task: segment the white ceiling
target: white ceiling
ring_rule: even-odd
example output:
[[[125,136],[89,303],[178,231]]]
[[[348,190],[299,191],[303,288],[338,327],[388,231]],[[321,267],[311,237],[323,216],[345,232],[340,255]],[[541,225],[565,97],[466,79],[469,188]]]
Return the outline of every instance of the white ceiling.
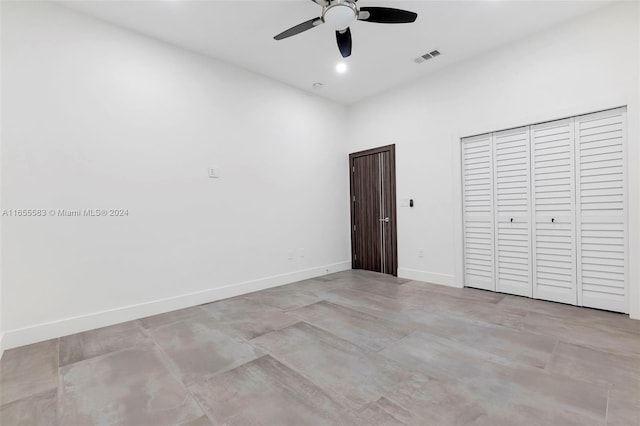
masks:
[[[282,41],[274,41],[273,36],[290,27],[320,15],[322,9],[310,0],[209,0],[136,0],[120,1],[100,0],[62,1],[71,8],[167,42],[214,57],[345,104],[353,103],[456,62],[461,61],[603,6],[611,0],[593,1],[502,1],[498,0],[442,1],[360,0],[358,6],[383,6],[407,9],[418,13],[418,20],[412,24],[391,25],[357,22],[352,25],[353,53],[346,61],[350,69],[343,75],[335,73],[335,65],[342,60],[336,45],[335,36],[331,29],[323,25]],[[443,55],[422,64],[413,63],[415,58],[434,49],[440,50]],[[311,87],[316,81],[325,85],[320,91]]]

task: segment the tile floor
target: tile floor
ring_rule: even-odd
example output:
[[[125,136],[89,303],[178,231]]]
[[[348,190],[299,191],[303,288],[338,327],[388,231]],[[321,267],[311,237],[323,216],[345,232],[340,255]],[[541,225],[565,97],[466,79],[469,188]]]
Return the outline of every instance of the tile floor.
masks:
[[[622,315],[470,289],[454,289],[362,271],[348,271],[243,296],[6,351],[0,363],[0,424],[5,425],[237,425],[581,425],[640,426],[640,323]]]

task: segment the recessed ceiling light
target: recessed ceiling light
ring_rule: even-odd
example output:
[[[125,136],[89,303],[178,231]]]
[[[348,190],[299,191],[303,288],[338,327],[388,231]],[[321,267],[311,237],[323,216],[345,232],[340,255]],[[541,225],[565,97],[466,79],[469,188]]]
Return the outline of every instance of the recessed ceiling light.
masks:
[[[343,62],[336,64],[336,71],[341,74],[346,72],[347,70],[347,64]]]
[[[315,89],[320,89],[324,87],[324,84],[320,82],[315,82],[317,83],[313,83],[312,86]]]

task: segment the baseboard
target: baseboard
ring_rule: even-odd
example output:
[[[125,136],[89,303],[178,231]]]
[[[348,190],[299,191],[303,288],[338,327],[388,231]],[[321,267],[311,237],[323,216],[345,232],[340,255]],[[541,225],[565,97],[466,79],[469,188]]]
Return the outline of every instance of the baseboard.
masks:
[[[234,284],[222,287],[124,307],[35,325],[18,329],[5,331],[2,341],[4,348],[9,349],[64,336],[94,329],[198,305],[287,284],[328,274],[351,269],[351,261],[336,263],[274,276]]]
[[[4,333],[0,333],[0,359],[1,359],[4,353],[4,341],[5,343],[4,337]]]
[[[410,269],[406,268],[398,268],[398,277],[408,279],[425,282],[446,286],[452,287],[456,287],[461,288],[462,286],[458,283],[457,283],[454,275],[436,273],[417,270]]]

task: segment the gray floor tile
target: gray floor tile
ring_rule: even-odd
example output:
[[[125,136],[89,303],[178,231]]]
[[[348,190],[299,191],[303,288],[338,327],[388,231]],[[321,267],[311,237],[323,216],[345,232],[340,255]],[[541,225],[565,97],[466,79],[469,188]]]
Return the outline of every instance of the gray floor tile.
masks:
[[[184,383],[189,384],[203,380],[210,376],[233,368],[264,354],[241,338],[221,329],[215,319],[204,316],[191,318],[151,330],[152,337],[166,355],[171,367],[179,376]]]
[[[552,402],[545,406],[533,405],[524,399],[520,401],[511,403],[508,407],[499,408],[489,415],[481,416],[468,424],[474,426],[548,426],[552,425],[567,426],[602,426],[604,419],[588,417],[583,414],[563,410],[561,407],[555,407]]]
[[[217,321],[225,321],[229,316],[244,315],[274,311],[282,311],[281,309],[246,297],[236,297],[234,298],[218,301],[203,305],[201,304],[199,308]]]
[[[217,424],[267,425],[294,424],[464,426],[605,425],[640,426],[640,323],[623,315],[471,289],[458,289],[399,279],[366,271],[347,271],[63,338],[6,351],[0,363],[0,419],[3,424],[55,424],[62,425],[107,424],[207,426]],[[186,388],[192,387],[208,417]]]
[[[356,270],[350,270],[343,271],[315,277],[308,280],[304,280],[299,282],[311,281],[312,280],[323,281],[327,282],[334,281],[339,279],[353,277]]]
[[[418,303],[416,308],[420,309],[425,306],[432,310],[447,312],[462,318],[513,328],[518,328],[528,313],[525,310],[501,305],[490,300],[486,300],[474,301],[453,296],[446,294],[423,290],[415,293],[414,298]]]
[[[210,421],[206,415],[205,415],[203,416],[202,416],[197,419],[183,423],[179,426],[213,426],[213,423]]]
[[[640,381],[635,389],[627,389],[619,387],[613,386],[610,388],[609,395],[609,400],[626,401],[640,406]]]
[[[453,317],[449,315],[444,315],[439,317],[431,316],[430,320],[422,323],[420,330],[452,341],[459,347],[467,347],[487,354],[489,358],[497,362],[516,366],[544,368],[550,360],[557,343],[557,338],[541,335],[466,319],[462,317]],[[409,316],[416,321],[417,314]]]
[[[634,395],[640,400],[640,355],[619,355],[581,346],[559,342],[546,368],[550,372],[578,379],[611,387],[614,392],[618,391]]]
[[[577,418],[584,418],[583,424],[601,424],[605,421],[607,401],[607,387],[545,372],[531,369],[510,369],[497,376],[503,382],[524,390],[530,397],[525,399],[535,402],[534,406],[539,409],[543,407],[548,413],[559,416],[563,413],[570,413]]]
[[[58,340],[56,339],[4,351],[5,352],[0,363],[0,405],[2,405],[56,388],[58,381]]]
[[[484,292],[473,289],[462,289],[469,290],[474,294],[480,294],[484,296],[479,300],[471,300],[469,295],[463,298],[449,294],[445,291],[431,291],[429,286],[422,286],[411,283],[400,285],[356,281],[345,286],[349,289],[369,293],[369,301],[376,296],[380,296],[393,300],[394,305],[403,310],[414,308],[430,311],[450,312],[467,318],[494,324],[503,325],[515,328],[519,326],[527,314],[524,310],[498,305],[496,297],[486,296]],[[378,297],[378,306],[385,305]],[[328,299],[332,300],[337,296],[329,296]]]
[[[535,425],[570,425],[574,426],[603,425],[604,416],[594,416],[589,413],[559,404],[552,400],[545,400],[543,396],[522,388],[508,386],[508,382],[504,382],[496,387],[494,383],[486,382],[487,388],[475,385],[464,386],[454,380],[436,379],[420,374],[414,374],[411,379],[388,391],[388,397],[395,405],[403,407],[410,415],[404,418],[405,423],[412,425],[422,425],[426,424],[439,426],[460,425],[492,426],[497,425],[511,426],[518,425],[526,426]]]
[[[607,410],[607,426],[635,426],[640,425],[640,401],[631,401],[626,398],[622,398],[610,397],[609,400]]]
[[[373,280],[385,283],[394,284],[400,285],[412,281],[408,279],[401,278],[386,274],[382,274],[370,271],[362,270],[352,270],[350,275],[347,276],[347,278],[351,278],[358,277],[363,278],[367,280]]]
[[[310,289],[306,288],[301,288],[294,291],[288,288],[290,286],[285,286],[283,287],[278,287],[253,293],[243,296],[243,298],[275,307],[284,310],[294,309],[314,303],[322,300],[322,297]]]
[[[356,346],[327,332],[305,323],[299,323],[282,330],[266,334],[251,341],[273,355],[332,395],[339,403],[353,409],[359,409],[383,396],[384,388],[395,384],[407,378],[409,374],[392,361],[385,360],[377,355],[363,350]]]
[[[532,312],[549,315],[558,318],[562,318],[569,319],[575,322],[586,324],[593,327],[606,329],[612,328],[640,334],[640,321],[630,319],[629,316],[619,313],[610,312],[556,303],[516,296],[506,295],[499,303],[500,306],[506,306]]]
[[[322,301],[296,310],[288,311],[290,315],[327,331],[359,346],[373,351],[377,351],[410,333],[413,329],[399,323],[395,323],[326,301]]]
[[[28,425],[35,425],[42,426],[55,425],[57,421],[57,388],[49,391],[24,398],[4,405],[0,407],[0,424],[9,426]]]
[[[596,349],[623,355],[640,355],[640,338],[637,334],[616,328],[603,329],[587,324],[582,321],[576,321],[569,319],[533,312],[529,312],[518,327],[523,330],[545,335],[550,335],[567,342]]]
[[[420,331],[399,340],[393,345],[382,350],[378,354],[390,360],[399,363],[408,370],[418,372],[432,378],[462,382],[486,372],[488,376],[492,369],[498,370],[500,365],[496,361],[501,359],[485,352],[459,345],[448,339]]]
[[[217,424],[234,425],[289,425],[293,426],[304,425],[346,424],[350,416],[344,408],[332,400],[330,396],[308,380],[276,360],[269,356],[265,356],[210,379],[190,386],[191,391],[212,420]]]
[[[250,315],[240,314],[230,317],[225,321],[220,322],[222,328],[238,335],[248,340],[255,338],[269,332],[276,331],[291,325],[299,321],[299,320],[282,312],[276,311],[269,311]]]
[[[418,290],[414,288],[406,287],[401,284],[393,282],[388,282],[378,279],[373,279],[360,276],[352,278],[335,281],[340,283],[342,289],[359,290],[385,297],[400,300],[407,297]]]
[[[59,365],[62,366],[130,347],[149,341],[148,337],[139,326],[136,321],[132,321],[116,325],[97,329],[60,338],[60,356]]]
[[[412,414],[408,411],[382,396],[379,400],[374,403],[368,405],[358,413],[358,416],[364,420],[368,425],[405,425],[414,420]]]
[[[299,321],[298,319],[285,313],[277,308],[250,300],[237,298],[204,305],[200,307],[206,312],[219,324],[221,328],[249,340],[266,333],[284,328]]]
[[[468,300],[476,302],[497,303],[503,300],[506,296],[505,294],[470,288],[459,288],[439,285],[417,281],[411,281],[403,285],[406,286],[432,292],[452,296],[464,300]]]
[[[413,373],[409,379],[385,391],[385,398],[394,409],[405,414],[400,418],[408,425],[422,425],[427,424],[436,426],[463,425],[471,424],[475,419],[486,414],[486,405],[492,401],[483,401],[472,394],[467,394],[466,391],[444,381],[440,381],[419,373]]]
[[[152,345],[143,345],[72,364],[60,368],[59,408],[59,425],[124,424],[140,426],[178,424],[196,420],[204,414],[183,384],[171,375]]]
[[[347,288],[332,290],[325,299],[328,301],[379,317],[389,319],[394,319],[411,308],[416,306],[412,300],[408,299],[398,300],[371,293],[361,290]]]
[[[196,316],[201,315],[201,311],[198,306],[194,307],[178,310],[156,315],[140,319],[139,322],[144,329],[151,329],[170,324],[189,318]]]
[[[401,363],[408,368],[416,369],[433,380],[425,383],[431,386],[444,386],[456,395],[455,400],[473,402],[470,419],[463,415],[464,423],[496,415],[512,406],[528,406],[530,411],[539,405],[552,412],[569,412],[590,421],[604,421],[608,388],[570,378],[550,374],[539,368],[521,366],[509,359],[485,352],[481,349],[459,344],[447,339],[421,332],[417,332],[397,342],[391,347],[384,349],[380,354]],[[415,411],[392,394],[384,395],[411,411]],[[452,418],[451,422],[458,422],[457,418]],[[482,413],[477,408],[482,406]]]
[[[301,290],[309,292],[321,298],[325,299],[328,293],[334,290],[340,289],[344,287],[344,279],[337,277],[332,279],[310,279],[290,284],[284,287],[291,292],[295,292]]]
[[[385,274],[381,274],[376,272],[363,269],[352,269],[350,270],[342,271],[335,274],[348,278],[362,277],[372,279],[380,279],[378,280],[388,279],[392,280],[398,278],[391,275]]]
[[[359,418],[364,422],[369,425],[386,426],[401,426],[407,423],[402,422],[393,416],[375,403],[367,406],[358,414]]]

